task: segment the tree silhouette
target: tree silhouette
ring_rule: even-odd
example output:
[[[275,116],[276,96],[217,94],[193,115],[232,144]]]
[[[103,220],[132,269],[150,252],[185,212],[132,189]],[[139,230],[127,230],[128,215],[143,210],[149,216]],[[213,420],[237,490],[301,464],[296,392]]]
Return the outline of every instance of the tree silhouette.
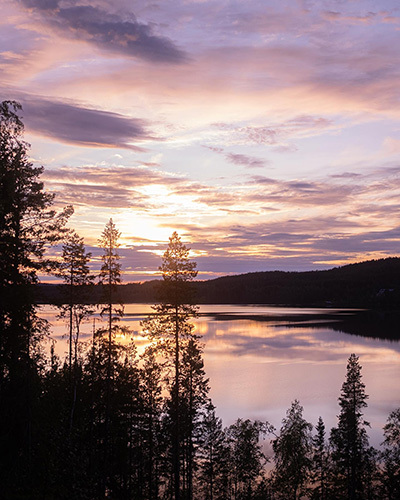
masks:
[[[89,287],[93,284],[94,276],[90,274],[90,270],[88,264],[92,254],[85,251],[84,243],[83,239],[76,232],[72,232],[63,245],[62,260],[59,266],[58,275],[63,278],[64,286],[62,296],[63,304],[59,305],[60,312],[59,316],[66,319],[68,324],[69,338],[69,364],[70,372],[72,369],[72,358],[76,364],[78,355],[78,346],[81,323],[93,312],[93,306],[86,303],[89,298],[90,291]]]
[[[59,265],[57,274],[63,278],[62,293],[61,295],[63,302],[59,307],[60,312],[58,317],[66,319],[68,325],[69,341],[69,373],[71,392],[71,406],[69,422],[69,431],[71,434],[73,423],[77,400],[78,382],[78,368],[79,342],[80,330],[82,322],[92,314],[94,310],[93,306],[86,303],[89,297],[91,285],[93,285],[94,277],[90,272],[88,264],[91,257],[91,253],[86,253],[83,240],[76,232],[72,231],[67,237],[63,247],[62,260]]]
[[[391,412],[384,427],[384,441],[383,443],[384,449],[382,453],[382,457],[383,467],[381,475],[381,486],[380,491],[382,499],[393,500],[400,498],[400,408],[398,408]]]
[[[275,488],[281,496],[280,498],[297,500],[305,494],[305,488],[308,482],[312,463],[312,440],[311,433],[312,425],[303,418],[303,409],[298,400],[295,400],[287,412],[286,416],[283,420],[279,435],[273,442],[274,458],[275,462],[274,481]]]
[[[325,500],[328,496],[327,486],[329,471],[329,456],[325,436],[326,436],[325,425],[321,416],[319,417],[318,422],[315,428],[316,434],[312,440],[313,444],[312,470],[311,479],[314,488],[310,497],[314,500]]]
[[[363,477],[368,464],[368,439],[365,427],[370,425],[363,418],[363,411],[367,406],[366,401],[368,397],[365,392],[365,386],[362,381],[360,359],[353,353],[348,359],[346,378],[342,386],[341,395],[339,399],[340,411],[337,428],[332,428],[330,438],[336,483],[337,494],[346,495],[349,500],[357,500],[365,498],[365,493],[363,485]]]
[[[46,331],[45,323],[38,318],[34,304],[32,285],[38,281],[37,271],[54,268],[54,262],[45,259],[45,246],[58,242],[65,232],[64,226],[72,211],[71,206],[58,213],[50,209],[54,196],[45,191],[39,178],[43,171],[43,167],[34,167],[28,158],[28,144],[23,141],[23,124],[18,114],[22,108],[16,101],[3,101],[0,105],[0,440],[2,447],[0,466],[5,498],[9,493],[6,487],[11,484],[18,489],[23,488],[24,481],[33,474],[31,459],[34,442],[33,430],[34,408],[40,388],[39,370],[41,366],[40,339]]]
[[[208,401],[209,386],[205,374],[201,347],[196,338],[191,338],[183,348],[182,359],[182,385],[180,402],[181,406],[180,410],[183,447],[182,451],[184,470],[184,476],[187,493],[186,498],[193,499],[193,487],[194,473],[196,468],[195,457],[200,438],[199,434],[201,430],[200,421]]]
[[[103,249],[102,262],[99,278],[100,283],[103,288],[103,298],[104,304],[101,310],[101,315],[107,317],[107,328],[96,331],[100,342],[98,353],[100,360],[105,355],[106,374],[105,379],[105,413],[104,436],[103,459],[103,469],[102,478],[104,482],[102,489],[102,496],[106,496],[107,480],[110,476],[110,471],[108,465],[112,451],[111,435],[112,431],[112,421],[114,414],[112,410],[112,405],[114,385],[118,360],[122,347],[115,342],[115,336],[118,331],[128,332],[128,328],[119,325],[120,318],[123,316],[124,309],[118,298],[117,286],[121,281],[121,270],[120,257],[118,252],[120,234],[111,218],[106,225],[99,240],[99,245]],[[107,339],[105,343],[102,337],[105,332]]]
[[[143,469],[142,476],[143,489],[144,497],[150,500],[158,499],[161,480],[160,473],[163,452],[161,432],[161,421],[163,409],[162,386],[162,368],[161,364],[157,362],[153,349],[147,349],[143,355],[142,359],[143,363],[140,372],[141,385],[140,386],[142,406],[140,418],[141,445],[142,453],[142,465]]]
[[[267,460],[260,444],[260,437],[271,431],[271,426],[267,423],[259,421],[244,420],[239,418],[227,430],[227,435],[230,448],[231,488],[231,494],[234,500],[250,500],[255,492],[258,482],[262,480],[264,471],[264,466]]]
[[[210,401],[207,406],[201,425],[201,430],[199,456],[199,481],[200,491],[204,500],[221,500],[229,497],[229,478],[231,467],[231,463],[229,459],[229,446],[226,434],[223,429],[222,423],[221,419],[216,416],[214,404]]]
[[[99,245],[103,250],[101,272],[100,270],[99,280],[103,287],[103,297],[105,304],[100,313],[107,316],[107,328],[109,348],[109,363],[111,363],[111,347],[113,335],[118,328],[116,324],[123,315],[123,306],[117,300],[117,286],[121,281],[121,264],[119,263],[120,257],[118,253],[120,233],[110,218],[104,229],[99,240]]]
[[[168,247],[163,256],[162,264],[159,268],[163,277],[159,292],[160,303],[154,306],[155,313],[143,323],[143,331],[156,345],[156,349],[172,362],[173,376],[169,382],[170,394],[169,414],[171,433],[172,483],[173,496],[175,500],[179,500],[181,496],[181,438],[182,434],[181,397],[182,388],[181,383],[181,370],[183,349],[190,339],[194,339],[193,324],[190,322],[197,313],[197,308],[191,304],[192,294],[190,283],[197,276],[196,263],[189,260],[189,250],[182,242],[178,235],[175,231],[170,238]]]

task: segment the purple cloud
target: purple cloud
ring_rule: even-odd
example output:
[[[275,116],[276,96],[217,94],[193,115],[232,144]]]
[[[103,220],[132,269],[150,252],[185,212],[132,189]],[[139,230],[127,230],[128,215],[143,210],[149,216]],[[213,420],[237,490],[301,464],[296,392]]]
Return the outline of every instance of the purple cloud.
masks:
[[[211,146],[203,146],[213,152],[223,155],[231,164],[242,166],[249,168],[260,168],[270,164],[269,160],[264,160],[259,158],[243,154],[225,152],[223,148],[219,147]]]
[[[242,154],[228,153],[227,152],[226,157],[227,159],[234,164],[239,165],[241,165],[250,168],[258,168],[263,167],[268,163],[264,160],[261,160],[261,159]]]
[[[144,120],[126,117],[120,114],[75,106],[67,103],[46,100],[39,98],[22,98],[24,119],[28,130],[61,140],[68,143],[72,143],[84,146],[109,147],[125,148],[143,152],[143,149],[131,143],[155,138],[150,136],[146,128],[147,124]]]
[[[107,50],[150,61],[176,64],[185,62],[188,58],[183,51],[176,47],[174,43],[167,38],[153,34],[151,26],[136,21],[136,17],[132,14],[125,18],[90,5],[78,5],[65,8],[59,0],[22,0],[23,5],[42,14],[43,20],[55,29],[73,38],[85,41]]]

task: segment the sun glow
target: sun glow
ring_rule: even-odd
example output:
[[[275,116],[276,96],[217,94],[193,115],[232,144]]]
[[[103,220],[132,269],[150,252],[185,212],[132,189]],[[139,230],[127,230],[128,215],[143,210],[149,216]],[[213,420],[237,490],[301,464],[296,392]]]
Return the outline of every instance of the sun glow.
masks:
[[[141,246],[153,246],[163,242],[167,242],[169,237],[173,233],[173,228],[165,227],[160,226],[154,217],[138,215],[130,211],[126,211],[119,215],[115,219],[116,224],[121,233],[121,246],[126,247],[134,246],[137,244]],[[153,250],[146,250],[151,252]]]

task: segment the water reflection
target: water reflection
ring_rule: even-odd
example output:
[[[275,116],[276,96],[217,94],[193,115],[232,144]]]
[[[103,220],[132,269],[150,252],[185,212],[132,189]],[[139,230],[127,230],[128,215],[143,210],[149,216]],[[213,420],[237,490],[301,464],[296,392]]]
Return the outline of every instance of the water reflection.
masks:
[[[342,330],[347,328],[342,317],[352,317],[352,311],[328,310],[332,318],[325,319],[326,311],[318,309],[277,308],[262,306],[243,306],[213,305],[200,307],[201,316],[195,321],[196,332],[202,336],[205,344],[204,356],[206,372],[210,379],[212,399],[225,423],[229,424],[238,417],[268,420],[278,427],[292,401],[298,397],[305,410],[305,417],[315,424],[320,414],[324,419],[328,428],[336,424],[336,416],[339,410],[337,400],[345,376],[347,359],[354,351],[360,358],[366,390],[370,396],[366,416],[372,427],[370,431],[371,443],[377,447],[382,440],[382,428],[389,412],[400,405],[400,342],[350,335]],[[141,335],[140,323],[151,311],[150,305],[128,304],[123,323],[131,328],[139,352],[145,348],[148,340]],[[66,340],[62,338],[66,330],[65,325],[57,319],[55,310],[46,305],[42,313],[53,325],[53,336],[57,341],[56,351],[63,357],[67,350]],[[86,324],[83,330],[82,340],[90,341],[92,334],[92,324]],[[299,323],[292,323],[300,313],[308,315]],[[96,326],[100,326],[101,318],[96,316]],[[274,321],[260,321],[271,316]],[[120,342],[128,342],[129,338],[121,338]]]

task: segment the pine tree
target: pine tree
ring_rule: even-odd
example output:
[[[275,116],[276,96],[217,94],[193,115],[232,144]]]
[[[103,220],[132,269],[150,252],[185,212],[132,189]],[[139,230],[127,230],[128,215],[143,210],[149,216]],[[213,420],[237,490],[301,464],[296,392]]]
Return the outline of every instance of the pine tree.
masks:
[[[60,310],[59,318],[65,318],[68,324],[69,340],[69,369],[72,370],[73,358],[75,364],[77,363],[80,328],[83,321],[93,313],[93,306],[86,303],[89,297],[90,286],[93,285],[94,277],[90,274],[89,263],[92,254],[85,251],[83,239],[76,233],[72,231],[63,245],[62,260],[59,266],[58,275],[63,278],[64,285],[62,289],[63,304],[59,306]]]
[[[363,419],[363,411],[367,406],[366,400],[368,399],[362,379],[359,358],[353,353],[348,360],[346,378],[342,386],[341,395],[339,399],[340,413],[338,417],[338,427],[331,430],[330,441],[336,481],[336,491],[338,495],[342,495],[351,500],[361,500],[365,498],[364,475],[368,465],[368,439],[365,427],[370,425]]]
[[[105,382],[104,432],[103,441],[103,470],[101,475],[103,482],[101,495],[106,496],[107,483],[111,472],[109,463],[111,459],[113,445],[112,441],[113,419],[118,410],[113,405],[118,363],[123,347],[115,342],[116,332],[128,333],[129,329],[118,324],[124,312],[123,306],[118,298],[117,286],[121,281],[121,266],[118,251],[120,234],[111,218],[106,225],[99,240],[100,246],[103,250],[102,259],[103,263],[100,271],[99,280],[103,288],[103,297],[104,305],[101,311],[101,315],[107,317],[107,327],[97,331],[98,347],[97,353],[99,370],[98,374],[100,383]],[[106,372],[105,377],[100,375],[105,368]],[[105,333],[106,338],[102,338]]]
[[[113,336],[119,328],[117,324],[123,315],[124,309],[118,298],[117,290],[117,286],[121,281],[121,270],[120,257],[118,253],[119,242],[118,241],[121,235],[111,218],[106,225],[99,240],[99,244],[103,251],[102,259],[103,263],[100,271],[99,280],[103,288],[103,299],[105,304],[100,313],[107,317],[107,329],[109,352],[109,363],[111,366],[111,355]]]
[[[305,494],[305,490],[309,479],[312,462],[312,439],[311,435],[312,425],[303,418],[303,409],[298,400],[295,400],[287,412],[286,418],[283,419],[279,435],[273,442],[274,458],[275,462],[274,481],[274,486],[281,498],[297,500]]]
[[[181,440],[182,420],[181,411],[182,375],[181,371],[183,351],[189,340],[196,337],[193,332],[194,327],[191,321],[197,313],[197,309],[192,303],[191,281],[197,276],[196,263],[189,260],[189,250],[182,242],[178,235],[175,231],[170,238],[168,247],[163,256],[162,264],[159,269],[162,273],[163,279],[159,293],[160,303],[154,307],[155,313],[143,323],[143,332],[154,342],[159,353],[164,355],[172,364],[173,376],[169,383],[170,393],[169,416],[171,435],[172,487],[174,500],[179,500],[181,496],[181,455],[182,451]]]

